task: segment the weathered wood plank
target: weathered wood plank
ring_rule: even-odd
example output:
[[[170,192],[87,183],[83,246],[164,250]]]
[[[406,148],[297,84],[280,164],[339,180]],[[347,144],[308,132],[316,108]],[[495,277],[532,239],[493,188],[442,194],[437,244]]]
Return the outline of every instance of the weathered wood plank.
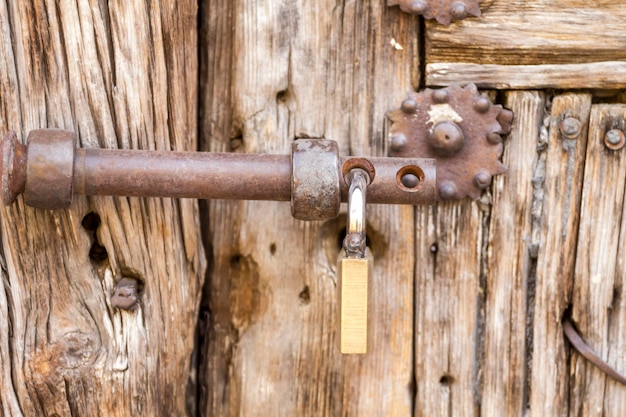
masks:
[[[624,263],[620,260],[624,244],[624,227],[623,223],[626,162],[626,155],[621,151],[610,151],[604,144],[605,132],[613,128],[625,130],[626,105],[594,105],[591,112],[585,169],[572,302],[572,317],[583,337],[596,353],[618,370],[626,371],[626,361],[623,354],[624,344],[625,312],[622,289],[624,270]],[[612,380],[579,355],[573,352],[571,359],[570,415],[600,416],[621,414],[626,401],[626,393],[623,386]]]
[[[545,109],[545,97],[541,92],[520,92],[507,93],[505,106],[514,112],[515,116],[512,133],[507,140],[502,160],[508,167],[507,173],[494,178],[493,191],[493,202],[490,219],[486,269],[486,286],[484,331],[485,335],[484,354],[481,359],[483,384],[481,394],[481,416],[509,416],[522,415],[528,390],[525,373],[527,365],[526,326],[527,318],[528,289],[533,262],[531,258],[533,221],[531,212],[533,196],[533,176],[537,162],[537,146]]]
[[[426,85],[444,85],[473,82],[484,88],[564,88],[624,88],[626,84],[625,66],[626,56],[626,35],[622,29],[626,14],[626,4],[617,0],[591,2],[579,0],[557,1],[492,0],[481,3],[482,14],[481,18],[469,18],[445,27],[429,21],[426,26]]]
[[[533,310],[532,329],[532,357],[530,381],[531,389],[529,404],[531,416],[565,416],[568,408],[568,388],[567,355],[560,321],[570,301],[576,249],[581,192],[580,185],[583,175],[591,97],[589,94],[565,94],[553,98],[550,117],[546,119],[546,136],[539,144],[543,150],[534,176],[535,192],[535,205],[533,215],[540,219],[539,243],[537,255],[536,278],[530,285],[530,299],[535,302],[528,307]],[[581,122],[580,136],[576,139],[565,139],[558,128],[565,117],[574,117]]]
[[[3,416],[27,415],[74,416],[185,415],[199,293],[204,278],[205,260],[198,227],[197,203],[186,200],[148,199],[77,198],[71,210],[51,211],[26,208],[22,200],[1,211],[3,274],[0,302],[1,398]],[[0,130],[16,129],[22,141],[31,129],[55,127],[76,130],[81,146],[196,150],[196,98],[197,58],[196,3],[189,1],[167,2],[104,2],[84,0],[76,2],[0,1]],[[112,306],[109,298],[117,282],[124,276],[138,280],[143,287],[137,309],[125,312]]]
[[[550,0],[536,1],[514,0],[492,0],[481,3],[482,14],[481,18],[469,18],[447,26],[439,25],[433,22],[427,22],[426,39],[427,64],[442,62],[468,62],[480,64],[516,65],[565,64],[626,60],[626,52],[623,47],[626,42],[626,35],[623,30],[623,23],[626,18],[626,6],[621,0],[607,0],[591,2],[583,0]]]
[[[208,363],[201,376],[208,400],[202,409],[205,415],[271,415],[280,416],[309,415],[409,416],[412,404],[413,260],[413,211],[411,207],[373,206],[369,208],[368,234],[374,256],[374,276],[372,293],[372,344],[366,356],[340,356],[337,337],[336,261],[339,237],[345,227],[345,217],[326,222],[309,223],[292,220],[288,204],[261,202],[211,202],[208,208],[213,264],[206,295],[211,316],[205,348]],[[419,79],[417,19],[378,2],[347,2],[274,0],[263,2],[210,2],[205,11],[206,48],[202,87],[213,94],[204,101],[203,120],[209,150],[287,153],[294,138],[322,138],[338,140],[342,154],[379,155],[386,151],[386,110],[399,106],[407,91],[416,87]]]
[[[477,354],[480,350],[479,327],[483,289],[481,285],[481,255],[483,228],[483,214],[477,203],[468,201],[448,203],[441,203],[434,207],[417,207],[416,225],[417,231],[416,243],[417,277],[416,287],[415,370],[417,385],[415,416],[445,415],[450,416],[476,416],[478,411],[478,391],[479,366]]]
[[[617,89],[626,88],[626,62],[614,61],[576,64],[514,65],[504,65],[450,62],[439,62],[426,65],[426,83],[430,86],[446,86],[454,83],[465,84],[471,82],[482,88],[513,89],[541,89],[548,88],[571,89],[591,88],[596,89]]]

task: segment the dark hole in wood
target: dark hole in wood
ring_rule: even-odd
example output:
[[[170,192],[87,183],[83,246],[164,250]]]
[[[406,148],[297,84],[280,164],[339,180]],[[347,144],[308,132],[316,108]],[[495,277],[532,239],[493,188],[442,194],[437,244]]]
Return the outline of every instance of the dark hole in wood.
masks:
[[[310,292],[309,287],[308,285],[304,287],[304,289],[300,292],[299,297],[299,298],[303,304],[309,304],[310,302]]]
[[[242,257],[242,255],[238,254],[234,254],[236,255],[232,255],[230,259],[230,266],[233,268],[237,268],[241,261]]]
[[[436,254],[438,251],[438,245],[437,243],[433,243],[429,248],[430,252],[434,254]]]
[[[99,263],[108,260],[108,254],[105,247],[99,244],[96,238],[89,251],[89,256],[92,261]]]
[[[275,255],[277,248],[276,244],[275,243],[271,243],[269,248],[270,250],[271,255]]]
[[[284,103],[287,101],[288,97],[288,91],[286,90],[281,90],[283,91],[279,91],[276,96],[276,101],[279,103]]]
[[[452,376],[448,375],[444,375],[440,378],[439,383],[443,386],[449,386],[454,382],[454,378]]]
[[[91,212],[85,215],[82,220],[81,224],[86,230],[91,231],[95,231],[99,227],[101,223],[101,219],[99,215],[97,213]]]
[[[105,262],[108,258],[108,254],[105,247],[101,245],[99,241],[98,242],[97,230],[101,223],[101,218],[97,213],[93,212],[89,212],[82,218],[81,224],[91,235],[93,242],[90,248],[88,257],[94,262],[97,263]]]

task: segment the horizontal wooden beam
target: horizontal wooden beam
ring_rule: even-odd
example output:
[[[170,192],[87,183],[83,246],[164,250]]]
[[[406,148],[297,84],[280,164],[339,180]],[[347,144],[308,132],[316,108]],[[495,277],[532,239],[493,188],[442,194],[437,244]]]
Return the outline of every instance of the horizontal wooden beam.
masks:
[[[505,65],[445,62],[428,64],[426,68],[426,85],[431,86],[446,86],[454,83],[465,84],[472,82],[482,88],[513,89],[541,89],[548,88],[571,89],[615,89],[626,88],[626,62],[615,61],[577,64],[548,65]]]
[[[478,18],[468,18],[446,26],[426,22],[426,37],[425,50],[428,64],[444,62],[470,62],[484,64],[540,65],[549,64],[570,64],[612,61],[626,61],[624,22],[626,18],[626,8],[621,0],[590,1],[586,0],[543,0],[539,1],[517,0],[490,0],[481,2],[482,17]]]

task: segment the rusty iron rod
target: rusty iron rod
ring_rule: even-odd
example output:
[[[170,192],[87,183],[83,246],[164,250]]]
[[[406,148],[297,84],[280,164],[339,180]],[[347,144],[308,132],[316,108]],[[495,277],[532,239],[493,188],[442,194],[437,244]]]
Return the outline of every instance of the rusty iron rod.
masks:
[[[290,161],[288,155],[195,152],[167,152],[132,150],[77,149],[74,165],[74,193],[85,195],[102,195],[152,197],[159,196],[179,198],[264,200],[290,201]]]
[[[3,202],[10,205],[20,193],[24,194],[26,204],[36,207],[53,209],[69,207],[73,194],[122,196],[289,201],[292,196],[292,157],[287,155],[99,149],[75,149],[75,133],[54,129],[43,129],[30,132],[27,145],[22,145],[11,131],[0,144],[0,189]],[[338,157],[337,170],[368,165],[375,171],[375,178],[368,188],[368,202],[388,204],[433,204],[436,197],[435,161],[431,159],[370,157],[366,158]],[[402,174],[420,178],[417,187],[406,186]],[[340,174],[341,201],[347,201],[348,187]]]

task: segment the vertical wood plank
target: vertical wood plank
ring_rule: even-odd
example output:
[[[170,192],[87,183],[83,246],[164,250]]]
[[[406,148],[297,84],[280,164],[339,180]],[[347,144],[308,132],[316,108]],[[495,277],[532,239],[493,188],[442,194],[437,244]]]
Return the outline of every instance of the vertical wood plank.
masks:
[[[411,207],[372,206],[368,207],[368,233],[374,258],[371,328],[373,345],[365,356],[340,356],[337,339],[336,258],[346,216],[326,222],[303,222],[292,220],[288,204],[265,202],[211,202],[208,211],[213,260],[206,295],[210,318],[205,354],[208,362],[202,377],[207,396],[204,415],[316,415],[407,416],[412,412],[413,252],[413,212]],[[210,150],[287,153],[292,141],[299,138],[324,138],[338,141],[342,154],[379,155],[386,153],[386,111],[399,105],[409,89],[418,85],[418,19],[378,2],[348,2],[271,0],[262,2],[211,2],[205,10],[206,22],[219,29],[206,28],[202,89],[213,93],[203,102],[203,127],[212,134],[203,136]]]
[[[118,198],[77,198],[70,210],[50,211],[26,208],[21,197],[15,204],[1,211],[3,274],[0,308],[3,329],[0,333],[0,353],[3,369],[0,379],[3,415],[29,415],[72,416],[184,415],[187,409],[187,394],[199,294],[204,276],[205,260],[198,229],[199,217],[196,203],[188,200]],[[191,1],[111,2],[91,1],[60,2],[34,1],[0,1],[0,131],[15,129],[22,141],[29,130],[50,127],[75,130],[81,146],[195,150],[197,145],[196,99],[197,59],[196,4]],[[136,310],[124,311],[112,306],[109,298],[117,282],[124,277],[136,278],[143,287]]]
[[[450,416],[477,416],[477,387],[479,368],[478,358],[480,307],[482,292],[480,279],[483,224],[483,214],[478,203],[466,201],[447,203],[441,203],[434,207],[421,207],[416,209],[417,248],[416,289],[415,369],[417,384],[415,416],[445,415]]]
[[[534,304],[528,307],[533,309],[532,335],[531,393],[529,403],[531,416],[563,416],[567,414],[568,404],[567,392],[568,378],[564,340],[560,321],[570,299],[576,250],[582,180],[591,98],[590,94],[565,94],[553,98],[550,118],[546,120],[548,129],[544,152],[535,171],[535,200],[540,206],[532,209],[541,211],[541,223],[534,290]],[[559,130],[560,122],[567,117],[577,118],[581,123],[581,135],[575,140],[563,138]]]
[[[626,114],[626,105],[593,105],[591,112],[589,134],[584,174],[581,214],[572,300],[572,318],[585,340],[596,353],[621,372],[626,371],[626,361],[623,354],[624,344],[623,338],[626,319],[626,310],[623,304],[623,286],[624,263],[621,259],[624,248],[624,203],[626,160],[624,152],[609,150],[604,143],[605,132],[615,128],[624,131]],[[577,353],[571,355],[570,416],[582,415],[589,416],[618,415],[623,411],[626,399],[623,386],[612,380]]]
[[[522,416],[528,389],[525,374],[527,358],[526,333],[528,289],[533,267],[532,252],[532,229],[533,177],[538,161],[537,147],[545,109],[545,96],[540,92],[520,92],[507,93],[505,106],[514,112],[515,118],[511,134],[507,140],[502,160],[508,168],[507,173],[494,178],[492,211],[489,226],[489,236],[486,271],[485,317],[484,325],[485,340],[482,364],[483,385],[481,395],[481,416]]]

